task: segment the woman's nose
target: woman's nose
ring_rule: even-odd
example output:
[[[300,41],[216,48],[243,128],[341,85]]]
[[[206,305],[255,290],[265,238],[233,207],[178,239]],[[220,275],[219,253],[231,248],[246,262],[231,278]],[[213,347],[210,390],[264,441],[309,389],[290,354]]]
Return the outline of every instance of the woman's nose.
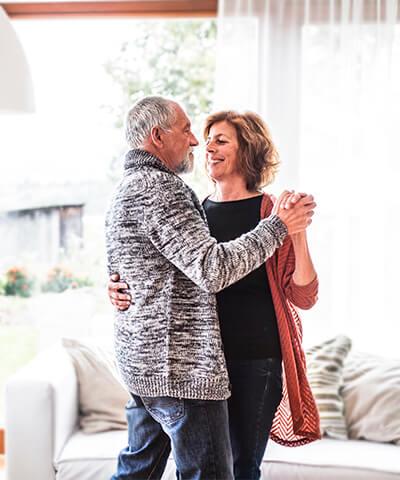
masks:
[[[206,150],[207,152],[211,152],[215,151],[215,147],[213,143],[211,142],[209,142],[206,146]]]

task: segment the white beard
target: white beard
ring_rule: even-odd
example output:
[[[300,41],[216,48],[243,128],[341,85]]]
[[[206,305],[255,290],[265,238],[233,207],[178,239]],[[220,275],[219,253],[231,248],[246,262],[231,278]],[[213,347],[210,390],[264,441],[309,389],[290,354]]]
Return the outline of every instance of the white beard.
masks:
[[[181,163],[177,168],[176,171],[177,174],[189,173],[193,170],[194,160],[193,162],[193,157],[191,155],[192,152],[189,151],[186,156]]]

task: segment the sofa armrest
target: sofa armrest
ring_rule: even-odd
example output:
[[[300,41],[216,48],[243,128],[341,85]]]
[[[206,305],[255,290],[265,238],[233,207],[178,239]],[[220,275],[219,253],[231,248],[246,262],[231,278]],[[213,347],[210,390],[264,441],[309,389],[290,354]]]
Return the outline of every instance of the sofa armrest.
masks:
[[[68,355],[61,346],[57,345],[41,353],[31,362],[10,378],[6,385],[5,392],[5,405],[6,411],[5,432],[6,467],[9,480],[55,480],[54,462],[73,431],[77,428],[78,420],[78,386],[74,368]]]

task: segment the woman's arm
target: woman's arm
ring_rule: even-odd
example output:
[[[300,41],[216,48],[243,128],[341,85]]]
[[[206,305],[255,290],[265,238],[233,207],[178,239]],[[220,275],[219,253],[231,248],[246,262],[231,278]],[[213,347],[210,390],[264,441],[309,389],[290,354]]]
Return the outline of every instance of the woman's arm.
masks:
[[[310,254],[308,246],[306,230],[305,232],[298,233],[291,236],[291,238],[295,256],[295,269],[292,276],[294,283],[300,286],[308,285],[316,278],[317,274],[314,267]]]
[[[318,292],[318,277],[312,261],[308,245],[306,230],[292,235],[285,241],[285,245],[277,253],[279,262],[284,273],[281,279],[282,283],[281,286],[287,298],[296,306],[302,309],[309,309],[316,303]],[[284,203],[282,207],[286,209],[292,208],[306,194],[302,193],[294,193]]]
[[[281,287],[288,300],[295,306],[304,310],[309,309],[316,303],[318,292],[318,277],[313,265],[309,251],[306,237],[301,239],[296,239],[288,238],[286,244],[278,252],[278,271],[284,272],[280,278]]]

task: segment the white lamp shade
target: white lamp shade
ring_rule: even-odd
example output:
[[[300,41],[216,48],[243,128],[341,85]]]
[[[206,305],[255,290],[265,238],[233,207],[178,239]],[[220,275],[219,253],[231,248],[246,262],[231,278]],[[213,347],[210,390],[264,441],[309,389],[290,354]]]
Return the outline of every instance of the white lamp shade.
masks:
[[[34,112],[34,100],[32,80],[29,67],[22,46],[12,25],[7,15],[2,7],[0,7],[0,113],[21,112]]]

